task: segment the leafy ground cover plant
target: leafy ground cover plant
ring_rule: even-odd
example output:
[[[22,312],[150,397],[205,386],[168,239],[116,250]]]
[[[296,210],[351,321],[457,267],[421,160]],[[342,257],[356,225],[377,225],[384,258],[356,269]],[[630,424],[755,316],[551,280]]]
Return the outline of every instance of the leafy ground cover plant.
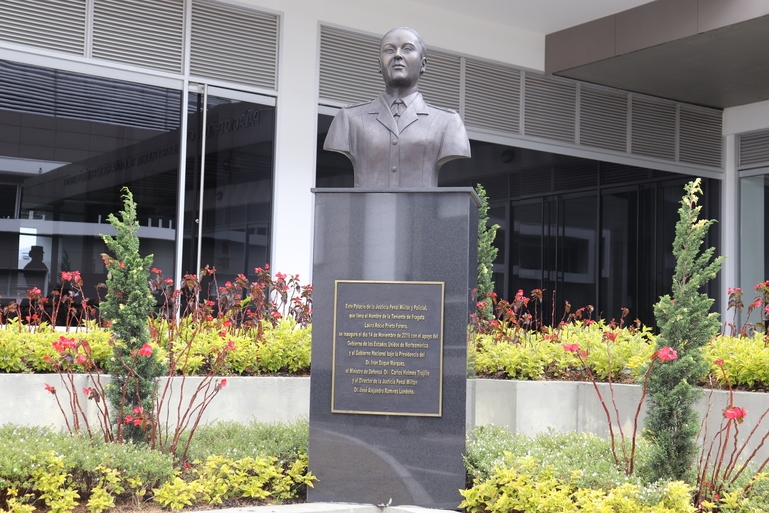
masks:
[[[312,475],[306,472],[307,421],[287,424],[210,425],[200,427],[201,443],[193,442],[191,452],[202,457],[181,469],[175,467],[173,456],[149,449],[143,445],[106,443],[100,439],[72,436],[46,428],[5,425],[0,428],[0,499],[5,511],[30,513],[35,510],[46,510],[58,513],[87,510],[92,513],[98,513],[119,506],[131,505],[133,509],[139,509],[149,500],[171,509],[186,503],[212,505],[229,500],[246,501],[251,504],[301,499],[305,487],[312,484]],[[232,455],[218,455],[210,446],[211,440],[217,440],[219,447],[229,445]]]
[[[584,380],[590,377],[588,371],[599,380],[607,380],[610,374],[617,381],[634,382],[643,372],[654,351],[654,336],[648,328],[613,328],[603,321],[591,322],[577,321],[553,328],[549,328],[515,337],[516,343],[508,336],[500,336],[498,332],[487,332],[477,336],[476,375],[483,377],[500,377],[512,379],[571,379]],[[583,363],[575,352],[564,352],[563,344],[578,346],[585,355]],[[515,329],[508,329],[509,334],[515,334]]]
[[[461,492],[465,500],[459,505],[473,512],[497,511],[546,512],[618,511],[626,512],[694,512],[691,502],[691,487],[682,482],[652,483],[647,481],[647,464],[650,447],[643,440],[639,446],[639,472],[629,477],[612,463],[609,441],[588,433],[560,433],[551,431],[531,437],[518,433],[511,433],[496,426],[485,426],[474,429],[468,436],[466,463],[474,485]]]

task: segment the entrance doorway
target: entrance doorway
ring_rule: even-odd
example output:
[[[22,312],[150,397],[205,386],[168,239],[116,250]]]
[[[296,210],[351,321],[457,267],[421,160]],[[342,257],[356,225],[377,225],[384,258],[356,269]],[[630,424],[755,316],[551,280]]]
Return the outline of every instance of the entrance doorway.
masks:
[[[233,280],[238,274],[251,275],[256,267],[263,266],[270,258],[271,221],[274,159],[274,99],[257,95],[202,85],[198,85],[197,91],[189,93],[185,195],[182,273],[197,274],[201,267],[210,266],[216,268],[219,281]]]

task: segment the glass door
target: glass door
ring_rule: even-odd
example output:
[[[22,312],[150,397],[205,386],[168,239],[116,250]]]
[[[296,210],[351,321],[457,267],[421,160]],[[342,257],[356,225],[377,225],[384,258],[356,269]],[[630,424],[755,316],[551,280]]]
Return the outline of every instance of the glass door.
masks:
[[[218,282],[232,281],[239,273],[252,277],[255,267],[264,266],[270,259],[271,216],[272,208],[275,109],[273,99],[250,94],[201,85],[189,94],[186,173],[182,273],[198,274],[200,268],[207,266],[216,268]]]
[[[542,315],[544,324],[557,324],[564,315],[566,301],[570,303],[572,312],[597,302],[596,278],[598,271],[597,203],[594,196],[569,197],[553,196],[528,202],[517,202],[512,205],[511,256],[511,279],[509,287],[511,298],[517,290],[523,290],[524,296],[529,296],[534,289],[541,289],[543,293]]]

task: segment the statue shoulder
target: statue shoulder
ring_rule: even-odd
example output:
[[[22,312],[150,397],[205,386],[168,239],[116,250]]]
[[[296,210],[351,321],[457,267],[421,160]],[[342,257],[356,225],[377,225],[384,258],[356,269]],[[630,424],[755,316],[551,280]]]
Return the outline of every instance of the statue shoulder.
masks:
[[[425,102],[430,108],[443,112],[451,114],[455,114],[458,115],[458,112],[452,109],[437,106],[430,103],[429,102]]]
[[[374,100],[368,100],[370,101],[366,101],[348,104],[341,109],[348,110],[354,109],[366,106],[371,104]]]

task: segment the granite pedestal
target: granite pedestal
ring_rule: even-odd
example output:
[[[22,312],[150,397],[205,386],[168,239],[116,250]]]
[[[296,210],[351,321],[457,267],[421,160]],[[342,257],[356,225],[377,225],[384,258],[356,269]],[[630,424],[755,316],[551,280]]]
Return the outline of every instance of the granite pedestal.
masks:
[[[477,273],[477,248],[478,198],[472,188],[352,189],[314,189],[315,199],[313,343],[310,408],[309,470],[319,479],[308,493],[309,502],[346,502],[455,509],[461,500],[459,489],[465,488],[465,472],[462,457],[465,451],[466,407],[466,382],[468,375],[467,331]]]

